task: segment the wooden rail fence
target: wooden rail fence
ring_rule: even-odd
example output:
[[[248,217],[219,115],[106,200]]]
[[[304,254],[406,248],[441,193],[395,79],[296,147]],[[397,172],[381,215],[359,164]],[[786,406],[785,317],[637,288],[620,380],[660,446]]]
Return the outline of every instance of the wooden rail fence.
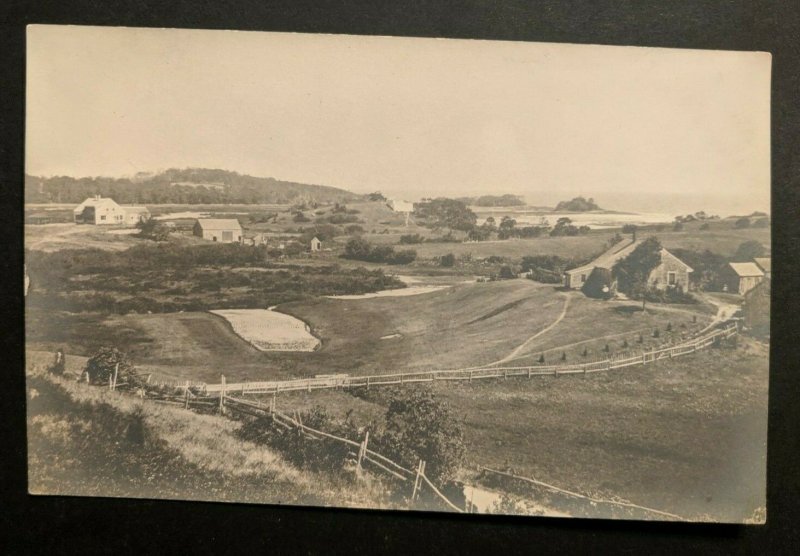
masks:
[[[232,397],[221,393],[219,400],[225,411],[229,410],[255,417],[264,418],[271,418],[274,423],[281,427],[298,431],[310,441],[319,441],[324,439],[345,444],[357,450],[357,466],[360,470],[366,461],[375,468],[401,481],[413,481],[412,502],[417,498],[424,482],[436,497],[450,509],[460,513],[465,512],[449,500],[430,480],[424,473],[425,462],[421,459],[416,471],[409,470],[377,452],[368,448],[369,436],[368,431],[361,442],[342,437],[304,425],[298,412],[293,417],[276,410],[273,402],[267,405],[255,401]]]
[[[343,389],[363,387],[409,384],[440,381],[469,381],[496,378],[525,377],[548,375],[587,374],[646,364],[660,360],[687,355],[706,348],[722,339],[730,338],[738,333],[737,322],[728,322],[722,327],[702,336],[651,351],[625,351],[601,360],[562,364],[473,368],[409,372],[356,376],[341,374],[318,376],[313,378],[278,381],[208,384],[198,387],[208,394],[276,394],[280,392],[305,391],[324,389]]]

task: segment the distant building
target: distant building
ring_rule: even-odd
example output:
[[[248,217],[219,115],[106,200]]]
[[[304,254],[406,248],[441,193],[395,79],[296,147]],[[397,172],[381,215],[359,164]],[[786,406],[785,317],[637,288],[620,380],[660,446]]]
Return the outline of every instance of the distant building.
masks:
[[[246,234],[243,238],[242,243],[247,245],[258,246],[267,245],[268,243],[267,235],[263,233],[257,233],[253,234]]]
[[[746,293],[744,297],[744,301],[742,309],[745,324],[752,334],[760,336],[769,336],[770,318],[771,286],[771,278],[765,278],[761,282]]]
[[[571,289],[580,289],[595,295],[601,292],[609,292],[615,288],[612,271],[615,264],[629,255],[644,241],[628,238],[619,242],[588,264],[564,272],[564,287]],[[689,275],[694,270],[663,247],[660,252],[661,263],[652,270],[648,278],[648,286],[662,290],[679,287],[685,290],[689,289]]]
[[[238,219],[197,219],[193,228],[193,235],[215,242],[228,243],[241,243],[243,231]]]
[[[105,198],[98,195],[89,198],[73,209],[74,223],[79,224],[108,225],[115,225],[132,227],[150,218],[150,211],[144,206],[126,206],[120,205],[110,198]]]
[[[310,248],[311,252],[316,252],[320,251],[322,244],[322,243],[315,235],[310,241]]]
[[[754,261],[759,268],[763,271],[766,278],[771,278],[771,257],[759,257],[754,259]]]
[[[403,213],[405,216],[405,226],[408,226],[410,217],[410,215],[414,210],[414,205],[412,202],[389,199],[386,204],[393,212]]]
[[[753,262],[730,262],[721,272],[724,284],[728,292],[744,295],[758,285],[764,278],[765,274],[757,264]]]

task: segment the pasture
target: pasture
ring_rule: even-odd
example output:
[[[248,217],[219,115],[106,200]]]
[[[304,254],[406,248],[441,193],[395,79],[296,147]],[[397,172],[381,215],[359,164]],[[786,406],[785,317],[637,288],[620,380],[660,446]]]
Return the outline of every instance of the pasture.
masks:
[[[764,507],[768,364],[764,345],[740,338],[739,346],[710,349],[688,357],[594,375],[525,378],[468,383],[435,383],[429,387],[464,421],[468,460],[461,477],[474,480],[476,465],[505,469],[570,490],[606,498],[617,497],[696,520],[740,520],[751,518],[756,510]],[[362,389],[349,399],[346,392],[285,393],[277,397],[277,406],[284,409],[323,406],[339,419],[346,417],[362,426],[379,419],[392,390],[373,387],[368,393]]]

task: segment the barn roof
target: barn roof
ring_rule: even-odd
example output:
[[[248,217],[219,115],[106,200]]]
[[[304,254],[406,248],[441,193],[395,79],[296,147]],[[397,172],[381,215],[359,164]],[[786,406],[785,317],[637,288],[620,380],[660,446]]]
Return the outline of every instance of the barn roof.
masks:
[[[732,262],[728,264],[732,270],[740,277],[750,277],[763,276],[764,272],[753,262]]]
[[[209,230],[241,230],[241,225],[237,219],[197,219],[197,223],[204,229]]]
[[[757,258],[753,258],[757,266],[765,272],[771,272],[771,257],[761,257]]]

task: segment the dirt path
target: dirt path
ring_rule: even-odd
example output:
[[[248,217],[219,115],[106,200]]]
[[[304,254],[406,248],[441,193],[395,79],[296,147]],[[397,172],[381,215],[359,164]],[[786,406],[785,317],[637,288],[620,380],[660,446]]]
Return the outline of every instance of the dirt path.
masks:
[[[516,358],[527,348],[532,341],[549,331],[559,324],[564,319],[566,315],[571,297],[567,295],[561,312],[555,320],[547,326],[528,338],[510,353],[502,359],[483,365],[485,367],[501,364]]]
[[[697,294],[706,302],[717,307],[717,312],[710,323],[699,333],[705,332],[720,322],[723,322],[731,317],[740,309],[740,305],[729,303],[705,294],[699,293]]]

